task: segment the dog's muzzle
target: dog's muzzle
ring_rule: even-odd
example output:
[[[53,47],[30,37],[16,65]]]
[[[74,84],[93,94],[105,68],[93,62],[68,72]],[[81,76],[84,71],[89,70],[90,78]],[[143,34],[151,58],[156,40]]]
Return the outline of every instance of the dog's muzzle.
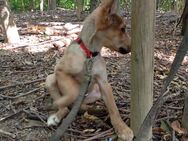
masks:
[[[120,47],[118,52],[122,54],[126,54],[130,52],[130,49],[125,49],[121,47]]]

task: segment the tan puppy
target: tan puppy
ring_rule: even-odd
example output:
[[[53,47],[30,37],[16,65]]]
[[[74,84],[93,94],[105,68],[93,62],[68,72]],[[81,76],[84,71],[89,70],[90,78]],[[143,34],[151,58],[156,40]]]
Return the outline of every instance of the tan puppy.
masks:
[[[95,96],[97,95],[101,95],[107,107],[110,116],[111,122],[118,136],[124,140],[131,141],[133,137],[133,133],[131,129],[125,124],[121,118],[112,93],[112,89],[110,85],[107,80],[106,66],[103,58],[99,54],[95,53],[100,51],[103,46],[119,52],[123,54],[130,52],[130,39],[128,35],[125,30],[126,26],[120,16],[115,13],[116,9],[115,8],[114,0],[103,0],[101,5],[93,12],[86,19],[82,30],[79,36],[79,39],[74,42],[68,47],[63,56],[60,60],[55,67],[54,73],[48,76],[46,80],[46,85],[49,90],[50,94],[54,101],[54,105],[58,107],[58,111],[52,115],[48,119],[48,125],[57,125],[61,120],[68,112],[68,108],[76,99],[79,94],[80,86],[83,81],[83,71],[86,59],[92,55],[93,55],[94,63],[92,69],[92,76],[97,79],[92,79],[88,93],[88,97],[95,97],[93,100],[88,102],[86,97],[82,105],[93,102],[97,99]]]

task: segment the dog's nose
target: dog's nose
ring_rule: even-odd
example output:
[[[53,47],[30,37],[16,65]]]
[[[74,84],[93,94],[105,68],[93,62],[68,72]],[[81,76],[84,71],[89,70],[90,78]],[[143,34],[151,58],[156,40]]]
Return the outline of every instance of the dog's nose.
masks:
[[[118,52],[120,52],[122,54],[126,54],[130,52],[130,49],[126,49],[122,47],[120,47]]]

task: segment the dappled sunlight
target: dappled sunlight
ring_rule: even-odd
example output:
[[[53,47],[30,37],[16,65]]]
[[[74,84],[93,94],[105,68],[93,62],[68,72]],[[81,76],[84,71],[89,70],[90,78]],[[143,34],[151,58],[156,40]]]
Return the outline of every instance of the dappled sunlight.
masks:
[[[7,45],[1,47],[2,49],[9,50],[23,50],[27,51],[31,53],[45,52],[49,50],[50,49],[54,48],[56,49],[66,47],[74,40],[76,39],[82,27],[82,25],[81,24],[63,23],[60,24],[60,22],[57,23],[53,22],[54,23],[48,22],[43,22],[36,25],[28,25],[28,26],[24,28],[20,28],[20,30],[21,44]]]
[[[25,51],[31,53],[35,53],[46,52],[52,49],[62,51],[68,46],[69,46],[71,42],[75,40],[78,36],[82,28],[82,23],[60,22],[42,22],[33,25],[29,24],[19,29],[20,34],[21,42],[20,44],[5,44],[1,46],[1,49],[8,50],[13,50],[17,52],[21,51]],[[110,51],[110,50],[104,47],[101,52],[102,56],[106,57],[110,56],[119,57],[123,56],[123,55],[114,51]]]
[[[163,53],[165,52],[158,51],[156,50],[154,54],[155,59],[159,60],[160,61],[164,61],[168,64],[165,65],[170,64],[173,62],[173,61],[175,57],[176,53],[177,52],[171,52],[168,54]],[[188,56],[187,54],[184,58],[183,62],[181,63],[184,65],[188,65]]]
[[[3,87],[0,97],[0,108],[2,109],[0,117],[0,122],[4,118],[6,122],[1,123],[2,127],[7,127],[9,121],[12,125],[13,128],[18,121],[17,120],[21,121],[17,129],[20,133],[27,134],[27,128],[29,128],[29,133],[38,132],[39,130],[34,129],[35,123],[32,122],[27,111],[33,111],[45,120],[48,115],[48,110],[46,107],[50,104],[49,94],[45,88],[45,78],[54,71],[54,67],[59,58],[62,57],[67,46],[75,39],[76,39],[82,27],[82,21],[77,20],[75,12],[71,10],[65,11],[58,10],[53,13],[48,12],[44,12],[43,15],[39,12],[27,13],[27,12],[17,15],[18,24],[21,42],[20,44],[10,44],[0,43],[0,65],[0,82],[1,88]],[[167,75],[181,41],[181,36],[179,35],[180,27],[178,27],[175,34],[171,32],[174,25],[169,24],[169,18],[157,14],[157,25],[154,55],[154,99],[159,96],[163,84],[163,80]],[[131,82],[130,77],[131,75],[130,64],[131,53],[124,55],[111,51],[104,47],[101,52],[102,56],[104,56],[106,62],[109,81],[113,88],[113,92],[122,117],[124,121],[129,122],[131,91],[130,92]],[[109,128],[108,122],[109,118],[105,111],[96,116],[100,118],[100,122],[88,120],[84,120],[84,117],[78,116],[72,127],[74,130],[78,130],[79,133],[72,133],[75,134],[92,136],[94,131],[98,133]],[[171,93],[174,94],[178,93],[175,99],[169,99],[168,104],[176,108],[178,101],[178,106],[182,107],[182,98],[180,98],[180,93],[185,90],[183,89],[188,87],[187,78],[188,80],[188,54],[187,54],[177,75],[171,86]],[[164,116],[170,119],[181,116],[181,111],[170,109],[167,110],[167,106],[165,105],[158,118],[157,122],[161,121]],[[45,125],[37,119],[34,120],[38,120],[37,127],[45,131],[45,137],[51,133],[51,130],[47,130],[46,125]],[[21,109],[27,109],[21,114],[16,114],[16,119],[12,118],[6,118],[7,115],[11,115],[13,111],[17,112]],[[96,104],[104,108],[104,103],[98,100]],[[128,25],[130,28],[130,21],[128,21]],[[38,118],[35,114],[33,118]],[[110,133],[115,134],[112,130]]]

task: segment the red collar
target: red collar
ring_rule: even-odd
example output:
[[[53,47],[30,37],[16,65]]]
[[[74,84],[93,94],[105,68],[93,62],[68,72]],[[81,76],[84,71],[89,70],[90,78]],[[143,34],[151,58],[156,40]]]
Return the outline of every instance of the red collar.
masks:
[[[75,41],[80,45],[80,49],[81,47],[82,49],[87,57],[87,58],[91,58],[97,56],[98,54],[98,52],[92,52],[86,47],[84,43],[80,37],[78,37]]]

